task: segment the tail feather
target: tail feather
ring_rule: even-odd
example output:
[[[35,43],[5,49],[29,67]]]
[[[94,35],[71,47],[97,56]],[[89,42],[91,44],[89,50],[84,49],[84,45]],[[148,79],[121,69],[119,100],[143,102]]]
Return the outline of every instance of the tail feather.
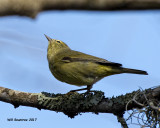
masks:
[[[148,73],[146,71],[140,70],[135,69],[123,68],[123,72],[126,73],[141,74],[144,75],[148,75]]]

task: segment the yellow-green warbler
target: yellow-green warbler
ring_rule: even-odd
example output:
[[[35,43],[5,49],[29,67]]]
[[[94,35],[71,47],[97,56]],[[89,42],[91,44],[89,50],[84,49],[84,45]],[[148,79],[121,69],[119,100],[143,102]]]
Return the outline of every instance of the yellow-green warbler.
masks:
[[[49,41],[48,48],[47,59],[48,57],[49,66],[50,70],[55,78],[63,82],[65,82],[69,84],[80,86],[82,86],[86,85],[88,87],[84,88],[75,90],[71,90],[71,91],[75,91],[86,90],[89,92],[93,85],[95,83],[105,77],[108,76],[116,74],[126,73],[130,73],[148,75],[146,71],[139,70],[126,68],[123,68],[121,64],[108,61],[104,59],[100,58],[70,49],[65,43],[59,40],[52,39],[49,37],[45,35],[48,41]]]

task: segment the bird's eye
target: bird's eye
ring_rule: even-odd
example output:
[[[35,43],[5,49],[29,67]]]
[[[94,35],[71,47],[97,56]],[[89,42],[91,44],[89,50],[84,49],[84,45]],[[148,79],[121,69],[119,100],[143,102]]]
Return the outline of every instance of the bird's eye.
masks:
[[[59,41],[57,41],[57,43],[62,43]]]

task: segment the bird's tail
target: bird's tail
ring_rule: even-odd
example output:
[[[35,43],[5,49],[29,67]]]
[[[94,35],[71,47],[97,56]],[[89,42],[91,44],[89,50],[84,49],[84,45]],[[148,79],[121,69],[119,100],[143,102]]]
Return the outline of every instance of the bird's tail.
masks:
[[[130,73],[137,74],[148,75],[148,73],[146,71],[140,70],[135,69],[123,68],[123,73]]]

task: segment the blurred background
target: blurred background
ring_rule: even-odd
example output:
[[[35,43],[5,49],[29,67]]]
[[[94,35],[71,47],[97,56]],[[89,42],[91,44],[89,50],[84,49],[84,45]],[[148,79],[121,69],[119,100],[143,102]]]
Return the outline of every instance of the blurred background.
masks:
[[[146,70],[149,74],[148,76],[129,74],[123,74],[110,76],[105,78],[98,82],[93,86],[93,90],[100,90],[104,92],[106,97],[116,96],[137,90],[140,88],[145,89],[155,86],[160,85],[160,81],[159,77],[160,71],[159,69],[160,61],[159,57],[160,53],[160,11],[120,11],[116,12],[82,11],[53,11],[41,12],[36,19],[32,19],[25,17],[14,16],[0,17],[0,86],[20,91],[38,93],[44,91],[52,93],[66,93],[74,89],[78,89],[79,87],[60,82],[53,77],[48,68],[47,56],[47,48],[48,42],[43,34],[46,34],[52,38],[61,40],[68,44],[72,49],[103,58],[113,62],[122,63],[124,67]],[[53,111],[43,110],[39,110],[35,108],[21,106],[16,109],[10,104],[0,102],[1,109],[0,114],[0,123],[2,128],[37,128],[35,127],[44,128],[59,127],[72,128],[93,127],[91,128],[104,127],[119,128],[122,126],[117,122],[117,118],[112,114],[101,114],[97,115],[90,113],[84,113],[71,119],[62,113],[57,113]],[[7,121],[8,118],[18,118],[22,119],[37,118],[36,121],[19,122],[13,121]],[[140,126],[133,125],[129,125],[130,128],[137,128]],[[129,116],[126,113],[125,117]]]

